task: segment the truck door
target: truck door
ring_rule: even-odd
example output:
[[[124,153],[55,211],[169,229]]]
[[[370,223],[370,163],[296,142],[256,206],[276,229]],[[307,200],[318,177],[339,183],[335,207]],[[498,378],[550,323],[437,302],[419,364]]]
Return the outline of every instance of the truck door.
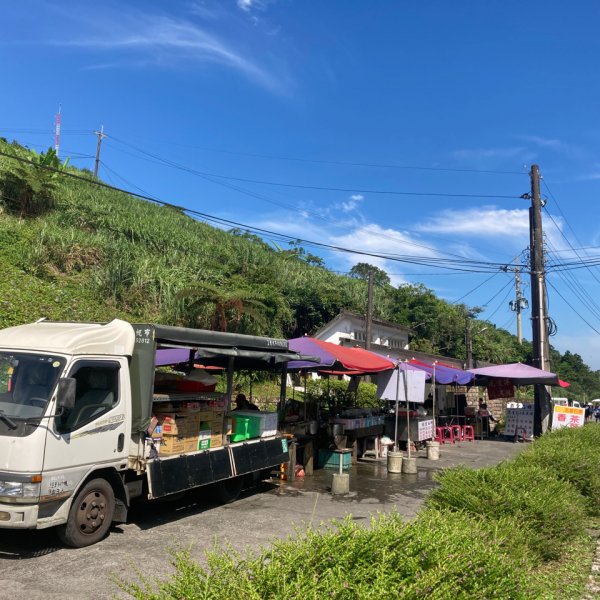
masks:
[[[76,380],[76,396],[74,408],[56,419],[47,434],[43,482],[51,488],[43,491],[52,494],[64,494],[74,490],[89,471],[92,465],[96,467],[126,460],[128,453],[128,421],[130,397],[127,359],[86,359],[78,359],[71,365],[68,375]]]

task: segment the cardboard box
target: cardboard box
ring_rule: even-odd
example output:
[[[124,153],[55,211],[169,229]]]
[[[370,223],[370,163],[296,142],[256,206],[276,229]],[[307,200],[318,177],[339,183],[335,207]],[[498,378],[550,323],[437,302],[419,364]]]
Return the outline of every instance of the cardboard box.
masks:
[[[158,424],[162,427],[163,434],[176,436],[181,435],[185,427],[185,416],[180,413],[157,413]]]
[[[165,435],[162,439],[159,454],[161,455],[180,454],[185,453],[185,438],[183,437],[171,435]]]
[[[218,435],[213,434],[210,438],[210,446],[211,448],[220,447],[223,445],[223,438],[222,434],[218,434]]]
[[[196,446],[198,450],[202,450],[207,449],[211,447],[211,429],[201,429],[197,437],[197,446]]]

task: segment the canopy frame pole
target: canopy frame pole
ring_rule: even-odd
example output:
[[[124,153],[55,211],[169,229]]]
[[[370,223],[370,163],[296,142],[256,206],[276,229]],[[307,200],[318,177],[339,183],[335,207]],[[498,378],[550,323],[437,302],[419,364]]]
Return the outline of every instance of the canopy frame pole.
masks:
[[[403,374],[404,388],[405,392],[406,404],[407,436],[407,458],[410,459],[411,457],[411,446],[410,423],[410,418],[409,414],[410,410],[408,392],[407,373],[406,369]]]
[[[398,418],[399,402],[400,370],[400,363],[396,366],[397,372],[396,392],[395,413],[395,423],[394,444],[394,452],[398,452]]]
[[[228,404],[229,410],[232,410],[233,388],[234,364],[234,356],[228,357],[227,378],[227,392]]]
[[[435,375],[437,360],[433,362],[432,389],[432,405],[433,427],[434,438],[435,437],[436,421],[436,382]]]

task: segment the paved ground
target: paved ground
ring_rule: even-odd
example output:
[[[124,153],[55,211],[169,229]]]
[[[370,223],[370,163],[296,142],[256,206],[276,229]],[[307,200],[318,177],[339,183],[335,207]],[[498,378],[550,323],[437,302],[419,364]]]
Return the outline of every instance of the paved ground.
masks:
[[[249,492],[235,502],[225,506],[215,506],[200,494],[167,503],[144,504],[130,512],[129,523],[114,527],[104,541],[92,547],[75,550],[62,547],[51,530],[15,532],[0,530],[0,598],[27,598],[31,600],[61,598],[92,599],[113,598],[120,591],[110,580],[111,573],[133,579],[136,569],[145,575],[164,578],[171,570],[168,561],[168,548],[178,546],[191,547],[192,555],[201,561],[205,550],[216,542],[228,542],[237,549],[256,548],[268,544],[270,540],[293,534],[296,526],[314,525],[351,514],[354,519],[367,522],[371,515],[396,509],[409,518],[417,513],[428,491],[433,487],[432,474],[442,468],[462,463],[474,468],[497,463],[516,454],[524,446],[510,442],[486,440],[441,447],[440,461],[428,461],[423,450],[417,454],[418,474],[388,474],[385,461],[362,462],[351,469],[350,495],[334,498],[329,492],[332,472],[324,469],[315,471],[315,476],[292,483],[265,484],[261,490]]]

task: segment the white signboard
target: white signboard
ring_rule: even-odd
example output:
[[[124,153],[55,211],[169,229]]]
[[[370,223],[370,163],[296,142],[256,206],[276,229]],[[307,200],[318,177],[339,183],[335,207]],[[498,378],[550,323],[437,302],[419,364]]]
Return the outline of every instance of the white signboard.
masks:
[[[526,406],[528,407],[516,408],[507,408],[506,413],[506,424],[504,430],[504,435],[509,436],[516,436],[528,439],[533,438],[534,422],[534,411],[533,407]]]
[[[425,397],[425,386],[426,372],[422,371],[410,370],[404,371],[396,369],[392,371],[381,372],[377,376],[377,397],[382,400],[406,402],[408,394],[408,402],[424,403]],[[400,380],[398,383],[398,373],[400,373]]]
[[[566,427],[580,427],[584,425],[585,419],[585,408],[580,408],[567,406],[555,405],[553,410],[552,423],[552,428],[555,429]]]
[[[418,440],[423,441],[433,439],[434,435],[433,420],[418,421]]]

